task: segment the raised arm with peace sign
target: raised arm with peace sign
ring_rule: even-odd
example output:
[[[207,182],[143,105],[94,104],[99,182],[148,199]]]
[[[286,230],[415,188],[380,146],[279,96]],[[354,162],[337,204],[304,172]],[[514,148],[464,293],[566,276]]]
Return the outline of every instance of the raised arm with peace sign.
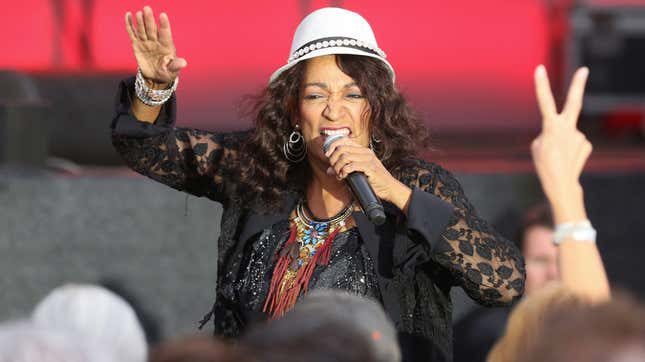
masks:
[[[552,93],[546,71],[542,65],[535,70],[535,82],[537,99],[542,116],[542,131],[530,146],[536,170],[545,193],[551,205],[555,224],[578,223],[587,219],[584,202],[583,190],[579,182],[579,177],[592,150],[592,145],[576,126],[582,108],[584,89],[590,71],[585,67],[578,69],[574,75],[562,113],[558,113]],[[559,247],[558,259],[561,281],[565,287],[582,298],[597,302],[605,301],[610,298],[610,287],[598,248],[593,240],[577,240],[567,235]]]
[[[535,83],[537,99],[542,116],[542,130],[531,146],[535,167],[546,196],[554,207],[554,216],[557,222],[577,221],[587,219],[583,207],[581,210],[573,209],[568,205],[580,204],[583,196],[579,181],[579,177],[592,150],[592,146],[583,133],[577,129],[576,125],[581,110],[585,85],[589,72],[588,68],[584,67],[577,70],[572,80],[562,112],[558,113],[544,66],[538,66],[535,72]]]

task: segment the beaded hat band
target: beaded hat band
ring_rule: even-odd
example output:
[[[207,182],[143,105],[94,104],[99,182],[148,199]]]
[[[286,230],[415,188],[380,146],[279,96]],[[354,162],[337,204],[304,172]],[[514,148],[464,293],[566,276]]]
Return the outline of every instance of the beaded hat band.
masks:
[[[374,45],[362,42],[361,40],[345,37],[328,37],[326,38],[318,39],[310,42],[301,47],[291,55],[288,61],[292,62],[306,54],[323,48],[336,47],[352,48],[354,49],[363,51],[379,57],[386,58],[386,54],[381,49]]]

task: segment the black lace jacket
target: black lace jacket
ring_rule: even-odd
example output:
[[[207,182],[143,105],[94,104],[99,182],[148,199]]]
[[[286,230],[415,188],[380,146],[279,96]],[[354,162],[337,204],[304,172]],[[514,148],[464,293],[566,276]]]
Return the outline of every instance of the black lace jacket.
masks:
[[[423,356],[425,360],[452,360],[451,322],[452,306],[448,292],[454,286],[460,286],[478,303],[489,306],[509,304],[523,294],[525,275],[523,260],[516,246],[496,233],[485,221],[478,217],[457,180],[447,171],[438,165],[418,160],[415,165],[402,170],[399,180],[413,189],[407,217],[392,204],[385,203],[387,222],[377,228],[361,213],[354,213],[360,235],[374,261],[383,305],[399,332],[404,359],[413,360],[412,356]],[[218,245],[218,272],[215,304],[203,322],[213,318],[216,335],[234,338],[242,332],[240,316],[235,312],[236,298],[234,287],[245,245],[266,228],[282,220],[286,220],[299,195],[288,195],[284,201],[283,211],[270,214],[255,212],[253,205],[242,205],[227,193],[227,184],[235,181],[224,178],[226,165],[222,160],[235,154],[245,133],[219,133],[174,127],[176,104],[174,97],[165,105],[155,124],[140,122],[130,113],[130,101],[133,79],[121,82],[117,98],[117,111],[112,123],[112,139],[115,147],[129,167],[142,174],[176,189],[221,202],[224,208]]]

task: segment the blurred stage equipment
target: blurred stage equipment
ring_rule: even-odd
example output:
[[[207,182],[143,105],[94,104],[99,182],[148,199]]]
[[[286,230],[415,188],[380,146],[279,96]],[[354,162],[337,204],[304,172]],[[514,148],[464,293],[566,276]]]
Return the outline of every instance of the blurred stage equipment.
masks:
[[[37,86],[32,79],[23,74],[10,71],[0,71],[0,115],[0,164],[7,164],[40,167],[44,166],[48,151],[49,128],[45,115],[46,105],[40,97]]]
[[[134,74],[131,73],[57,72],[34,74],[34,79],[42,96],[51,106],[46,115],[47,120],[51,125],[49,134],[50,140],[49,152],[50,156],[67,160],[77,164],[90,165],[121,165],[122,161],[111,144],[110,131],[109,125],[114,114],[114,102],[117,86],[121,80]]]
[[[645,2],[636,6],[634,1],[581,1],[570,13],[570,29],[567,50],[567,75],[571,75],[577,66],[586,65],[590,67],[591,72],[585,96],[584,110],[587,115],[605,115],[611,112],[628,109],[645,115]]]

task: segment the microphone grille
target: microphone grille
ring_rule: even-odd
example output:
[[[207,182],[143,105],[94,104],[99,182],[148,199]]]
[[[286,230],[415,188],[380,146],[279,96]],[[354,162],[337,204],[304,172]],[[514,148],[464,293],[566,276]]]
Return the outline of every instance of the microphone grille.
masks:
[[[326,153],[329,149],[332,143],[339,139],[345,137],[342,135],[337,135],[339,134],[335,135],[332,135],[327,137],[324,142],[323,145],[323,152]]]

